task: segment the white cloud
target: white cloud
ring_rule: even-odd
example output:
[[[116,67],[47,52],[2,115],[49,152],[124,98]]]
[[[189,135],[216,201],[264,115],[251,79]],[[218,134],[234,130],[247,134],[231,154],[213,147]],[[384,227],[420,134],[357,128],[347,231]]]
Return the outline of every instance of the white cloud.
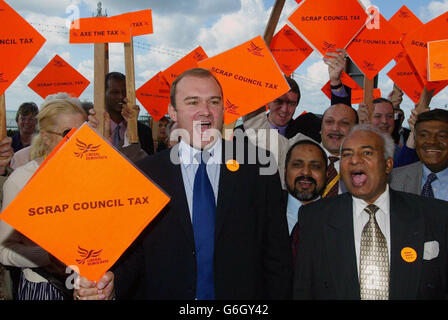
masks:
[[[425,23],[431,20],[448,11],[448,0],[443,0],[441,1],[431,1],[427,6],[423,7],[420,8],[420,17],[424,23]]]

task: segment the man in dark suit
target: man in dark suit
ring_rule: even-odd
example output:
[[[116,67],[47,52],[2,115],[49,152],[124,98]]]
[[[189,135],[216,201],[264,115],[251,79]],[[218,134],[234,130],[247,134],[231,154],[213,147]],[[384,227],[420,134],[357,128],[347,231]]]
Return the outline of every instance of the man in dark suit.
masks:
[[[349,192],[334,197],[326,198],[302,207],[299,213],[299,238],[294,279],[294,299],[444,299],[446,290],[448,206],[446,202],[392,190],[387,183],[387,176],[392,171],[394,144],[390,136],[369,125],[360,125],[355,127],[346,138],[341,147],[341,170],[342,178]]]
[[[106,82],[105,86],[106,90],[105,94],[106,102],[106,109],[110,116],[111,122],[111,136],[113,145],[117,148],[123,146],[125,136],[127,127],[127,123],[122,114],[123,105],[127,103],[126,98],[126,78],[122,73],[116,72],[111,72],[106,75]],[[149,155],[154,153],[154,143],[151,128],[139,121],[137,121],[137,130],[140,146]]]
[[[182,138],[181,142],[170,149],[155,154],[137,163],[141,170],[171,196],[171,201],[150,224],[111,272],[106,273],[97,285],[81,277],[81,288],[75,291],[75,298],[86,299],[101,299],[114,297],[128,299],[289,299],[292,292],[292,263],[286,219],[281,203],[281,189],[279,177],[276,169],[269,175],[263,174],[263,168],[256,163],[248,162],[247,145],[242,146],[221,139],[219,134],[223,123],[223,111],[222,90],[217,79],[206,69],[191,69],[178,77],[172,84],[169,111],[170,117],[177,122]],[[197,189],[199,182],[198,174],[207,182]],[[205,194],[199,192],[209,189]]]

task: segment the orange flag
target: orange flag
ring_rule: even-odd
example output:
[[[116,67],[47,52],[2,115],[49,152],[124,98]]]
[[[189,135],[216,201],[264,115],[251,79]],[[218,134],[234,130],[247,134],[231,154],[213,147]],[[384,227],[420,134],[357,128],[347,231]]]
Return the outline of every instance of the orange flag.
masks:
[[[0,17],[2,26],[0,29],[0,95],[4,93],[7,88],[12,84],[37,53],[46,41],[44,37],[40,35],[37,31],[12,8],[5,2],[5,1],[0,0]]]
[[[364,90],[362,89],[355,89],[351,91],[351,103],[354,104],[358,104],[364,101]],[[381,90],[378,88],[374,88],[373,91],[373,99],[376,99],[381,97]]]
[[[285,75],[290,76],[314,50],[293,30],[286,24],[272,39],[270,46],[270,49],[279,66]]]
[[[82,18],[72,22],[70,29],[70,43],[101,43],[130,42],[131,36],[131,27],[129,21],[123,18],[110,17],[95,17],[91,18]]]
[[[199,62],[207,58],[208,57],[204,50],[199,45],[198,47],[181,59],[162,72],[162,74],[166,81],[171,86],[172,82],[183,72],[189,69],[197,67]]]
[[[362,30],[347,47],[347,52],[352,60],[368,79],[373,79],[402,49],[400,42],[401,35],[395,28],[391,27],[386,19],[381,14],[379,19],[380,27],[377,29],[364,27]]]
[[[168,106],[170,102],[170,88],[168,84],[162,75],[162,71],[158,73],[139,88],[136,92],[136,97],[147,111],[152,116],[155,121],[159,121],[163,116],[167,114],[168,110]]]
[[[389,19],[389,24],[401,33],[401,42],[405,38],[408,33],[421,27],[423,24],[413,12],[404,5]],[[407,55],[403,47],[398,55],[394,58],[396,62],[398,62]]]
[[[199,62],[199,67],[209,69],[218,79],[222,86],[224,94],[224,103],[225,109],[224,122],[228,124],[272,101],[290,90],[290,88],[275,60],[261,36],[257,37],[227,51],[206,60]]]
[[[38,74],[28,85],[32,89],[44,99],[49,95],[61,92],[65,92],[75,97],[79,97],[81,94],[87,87],[90,83],[87,79],[64,60],[59,55],[55,55],[54,57]]]
[[[448,40],[443,40],[439,41],[434,41],[428,42],[428,81],[435,81],[448,80]]]
[[[364,9],[358,0],[342,0],[338,1],[330,0],[307,0],[302,2],[296,10],[290,15],[288,19],[298,31],[302,38],[307,40],[311,45],[323,55],[329,51],[333,51],[338,48],[345,48],[349,43],[358,33],[368,20],[368,16]]]
[[[448,39],[448,12],[443,13],[443,14],[428,22],[418,29],[408,33],[403,42],[404,47],[417,71],[419,75],[422,79],[426,88],[430,91],[432,90],[439,91],[447,86],[448,81],[428,81],[427,74],[428,76],[428,42]]]
[[[1,214],[0,218],[68,266],[76,266],[79,270],[79,274],[93,281],[98,281],[150,222],[171,199],[85,123],[71,137],[66,143],[61,146],[48,162],[47,161]]]

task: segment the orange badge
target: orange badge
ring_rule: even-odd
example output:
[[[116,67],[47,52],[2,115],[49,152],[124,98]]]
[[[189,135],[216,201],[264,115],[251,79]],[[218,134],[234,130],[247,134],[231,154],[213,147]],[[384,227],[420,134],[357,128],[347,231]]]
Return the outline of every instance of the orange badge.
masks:
[[[272,39],[270,46],[270,49],[280,68],[285,75],[290,76],[303,62],[313,51],[313,50],[298,34],[287,25],[285,25]]]
[[[392,81],[416,104],[420,101],[421,94],[423,90],[424,85],[416,70],[413,65],[408,56],[406,56],[396,64],[387,74]]]
[[[238,170],[240,165],[238,161],[231,159],[226,162],[226,166],[228,170],[234,172]]]
[[[395,28],[391,27],[386,19],[380,14],[379,25],[379,29],[364,27],[362,31],[354,38],[347,48],[347,52],[352,60],[368,79],[372,79],[396,56],[397,56],[402,49],[400,42],[401,35]]]
[[[136,97],[147,111],[152,116],[155,121],[159,121],[163,116],[167,114],[168,110],[168,106],[170,101],[170,88],[160,71],[159,73],[149,80],[136,91]]]
[[[149,9],[145,10],[137,11],[114,16],[114,18],[125,19],[129,21],[131,26],[131,36],[136,36],[148,34],[153,34],[152,11]]]
[[[200,62],[198,67],[209,69],[219,80],[224,92],[224,105],[225,111],[224,122],[228,124],[249,113],[267,104],[290,90],[290,88],[285,78],[272,55],[261,36],[259,36],[240,45],[206,60]]]
[[[54,154],[39,170],[1,214],[0,218],[31,240],[67,265],[77,267],[81,275],[92,281],[98,281],[101,277],[116,261],[142,231],[171,199],[149,179],[85,123]]]
[[[389,24],[401,33],[401,42],[409,32],[418,28],[422,26],[423,24],[413,12],[404,5],[389,19]],[[398,55],[394,58],[397,63],[406,56],[406,52],[403,48]]]
[[[204,50],[199,46],[194,50],[175,63],[164,71],[162,72],[163,76],[170,86],[175,79],[183,72],[189,69],[197,67],[199,62],[207,58],[208,57]]]
[[[401,251],[401,256],[404,261],[410,263],[414,262],[417,258],[417,252],[412,248],[408,247],[404,247]]]
[[[417,71],[424,83],[426,88],[430,91],[432,90],[439,91],[446,87],[448,81],[437,81],[429,82],[427,77],[428,73],[428,42],[433,41],[448,39],[448,12],[443,13],[443,14],[428,22],[421,27],[408,33],[403,42],[404,47]]]
[[[91,18],[82,18],[72,22],[70,29],[70,43],[107,43],[130,42],[131,36],[131,29],[129,21],[123,18],[111,17],[95,17]]]
[[[12,8],[5,2],[5,1],[0,0],[0,18],[2,22],[2,26],[0,29],[0,51],[1,55],[0,62],[0,94],[3,94],[7,88],[11,85],[33,58],[44,44],[46,40]]]
[[[314,48],[324,55],[329,51],[333,51],[337,48],[345,48],[349,43],[357,34],[365,24],[368,18],[368,15],[358,0],[342,0],[338,1],[328,0],[310,0],[302,2],[299,6],[288,18],[304,39],[311,43]]]
[[[85,90],[90,83],[87,79],[76,70],[58,55],[55,55],[54,57],[38,74],[28,85],[32,89],[44,99],[49,95],[61,92],[66,92],[75,97],[79,97],[84,90]]]
[[[439,41],[434,41],[428,42],[428,81],[437,81],[448,80],[448,40],[443,40]]]

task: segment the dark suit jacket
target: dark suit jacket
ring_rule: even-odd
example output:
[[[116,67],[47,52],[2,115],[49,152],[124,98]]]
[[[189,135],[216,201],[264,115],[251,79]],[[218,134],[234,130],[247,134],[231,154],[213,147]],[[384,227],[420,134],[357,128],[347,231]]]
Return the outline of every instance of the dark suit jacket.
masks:
[[[137,128],[139,140],[142,149],[149,155],[153,154],[154,152],[154,143],[152,135],[152,131],[150,127],[139,121],[137,121]]]
[[[426,198],[390,189],[390,228],[391,236],[390,299],[444,299],[446,290],[447,260],[447,230],[448,204],[444,201]],[[299,215],[299,240],[294,278],[294,299],[360,299],[360,290],[358,276],[353,227],[352,198],[350,194],[345,193],[336,197],[326,198],[300,208]],[[438,241],[440,250],[438,256],[431,260],[423,260],[424,242]],[[405,247],[410,247],[417,251],[417,258],[415,262],[409,263],[404,261],[401,256],[401,250]]]
[[[240,168],[235,172],[228,171],[225,164],[228,156],[223,149],[223,162],[221,166],[217,204],[215,242],[215,293],[217,299],[286,299],[292,296],[292,261],[285,213],[281,208],[281,188],[278,173],[268,176],[259,174],[259,165],[240,163]],[[118,298],[133,299],[195,299],[196,259],[192,225],[183,183],[180,165],[170,162],[170,150],[165,150],[148,157],[137,163],[141,170],[172,197],[170,202],[149,225],[128,253],[123,256],[115,270],[115,290]],[[174,155],[178,155],[178,144],[172,148]],[[227,150],[232,143],[223,141]]]

